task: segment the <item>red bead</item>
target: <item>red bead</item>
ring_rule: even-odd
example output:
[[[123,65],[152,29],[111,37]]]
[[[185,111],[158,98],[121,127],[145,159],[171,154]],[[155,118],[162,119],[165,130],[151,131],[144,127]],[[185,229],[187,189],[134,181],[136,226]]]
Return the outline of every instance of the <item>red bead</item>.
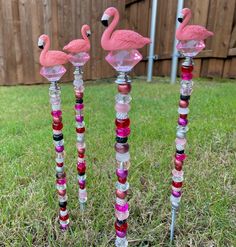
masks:
[[[83,98],[83,92],[79,92],[75,93],[76,98],[79,99]]]
[[[86,165],[78,165],[77,168],[78,173],[81,174],[85,173],[86,169]]]
[[[182,108],[187,108],[189,104],[189,102],[188,101],[180,100],[179,102],[179,106]]]
[[[62,211],[66,211],[66,207],[64,208],[60,207],[61,212]]]
[[[58,167],[63,167],[64,163],[56,163]]]
[[[76,128],[76,132],[79,133],[84,133],[85,132],[85,128],[83,127],[81,128]]]
[[[178,182],[172,181],[172,185],[177,188],[181,188],[183,184],[183,182]]]
[[[178,171],[181,171],[182,169],[182,165],[175,165],[175,169]]]
[[[127,180],[127,178],[124,178],[118,177],[118,181],[123,184],[125,184]]]
[[[80,158],[84,158],[85,156],[85,154],[83,153],[79,153],[78,151],[78,157]]]
[[[119,128],[124,128],[129,127],[130,123],[130,119],[128,118],[126,119],[115,119],[115,123],[118,129]]]
[[[52,126],[52,128],[55,130],[61,130],[63,128],[63,124],[61,122],[57,124],[53,123]]]
[[[53,117],[53,123],[58,124],[61,122],[62,122],[62,117]]]
[[[183,66],[182,65],[181,70],[183,73],[192,72],[193,70],[193,66],[191,65],[189,66]]]
[[[79,184],[80,189],[84,189],[85,188],[85,184]]]
[[[116,222],[115,223],[115,229],[118,231],[124,232],[127,231],[128,225],[128,224],[126,221],[123,225],[122,223],[121,225]]]
[[[119,84],[118,86],[118,90],[120,93],[127,94],[130,92],[132,87],[131,88],[131,84],[127,83],[128,84]]]
[[[125,199],[125,198],[127,195],[127,191],[125,192],[118,190],[116,190],[116,196],[121,199]]]
[[[69,214],[68,214],[64,216],[62,216],[60,215],[59,217],[61,221],[65,221],[68,220],[69,216]]]
[[[78,154],[85,154],[85,150],[87,149],[84,148],[79,148],[78,150]]]
[[[181,114],[178,116],[183,119],[187,119],[188,115],[186,113],[185,115]]]
[[[58,195],[63,196],[67,195],[66,194],[66,190],[58,190]]]

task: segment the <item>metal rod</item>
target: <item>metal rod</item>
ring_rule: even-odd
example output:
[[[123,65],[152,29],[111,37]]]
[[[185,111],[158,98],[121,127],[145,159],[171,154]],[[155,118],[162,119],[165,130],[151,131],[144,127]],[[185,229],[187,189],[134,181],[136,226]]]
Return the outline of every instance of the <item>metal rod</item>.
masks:
[[[175,223],[176,213],[176,209],[172,207],[172,216],[170,230],[170,237],[171,243],[174,239],[174,233]]]
[[[172,60],[171,77],[171,84],[174,84],[176,81],[177,70],[178,64],[178,52],[176,47],[177,43],[178,42],[176,38],[174,38],[174,43],[173,47]],[[177,18],[183,8],[184,2],[184,0],[178,0],[177,13]],[[177,27],[178,29],[180,23],[178,21],[176,17],[176,28],[175,30],[177,30]]]
[[[155,35],[156,27],[156,21],[157,9],[157,5],[158,1],[157,0],[153,0],[152,2],[152,6],[151,23],[151,28],[150,35],[151,43],[149,47],[148,67],[148,71],[147,80],[149,82],[153,81],[152,80],[153,67],[154,53]]]

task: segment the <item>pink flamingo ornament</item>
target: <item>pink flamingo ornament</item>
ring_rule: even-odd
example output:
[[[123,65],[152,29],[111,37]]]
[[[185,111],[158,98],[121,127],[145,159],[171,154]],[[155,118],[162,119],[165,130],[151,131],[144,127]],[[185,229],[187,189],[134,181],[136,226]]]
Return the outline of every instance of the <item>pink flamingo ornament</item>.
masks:
[[[38,40],[38,47],[42,49],[42,51],[40,55],[40,59],[39,60],[41,65],[45,67],[51,67],[53,66],[66,64],[68,61],[68,59],[67,54],[61,51],[49,50],[50,44],[50,40],[48,36],[44,34],[40,36]]]
[[[85,138],[84,108],[84,100],[83,102],[84,90],[83,73],[82,71],[85,64],[90,58],[89,54],[87,53],[90,49],[90,42],[88,38],[91,34],[90,27],[87,25],[82,25],[81,32],[83,39],[77,39],[72,41],[62,49],[71,53],[67,55],[69,60],[75,67],[74,76],[74,81],[73,81],[75,97],[75,103],[74,110],[75,108],[76,131],[76,144],[78,156],[77,165],[78,177],[77,175],[79,188],[78,193],[78,198],[80,205],[81,211],[85,209],[86,204],[87,200],[86,179],[86,166],[85,153],[86,149]]]
[[[177,49],[185,56],[185,60],[182,64],[181,69],[182,75],[181,73],[180,92],[180,97],[178,110],[179,116],[177,123],[178,123],[175,142],[176,148],[174,159],[174,168],[172,171],[172,189],[170,199],[172,207],[172,211],[170,231],[170,240],[173,241],[174,239],[174,231],[176,215],[178,208],[179,208],[182,196],[182,189],[184,178],[183,166],[187,157],[185,153],[185,149],[187,141],[188,123],[188,119],[190,99],[193,89],[193,82],[192,80],[193,76],[192,72],[194,67],[193,58],[195,56],[203,49],[205,48],[204,40],[214,34],[205,28],[201,26],[197,25],[187,25],[191,17],[191,10],[185,7],[182,11],[182,16],[177,20],[181,23],[179,27],[176,32],[176,37],[179,41],[177,45]]]
[[[119,21],[119,13],[117,9],[113,7],[108,7],[105,11],[102,17],[101,21],[103,25],[107,27],[102,36],[101,43],[102,48],[105,50],[112,51],[117,50],[138,49],[144,47],[145,45],[150,43],[150,39],[142,36],[136,32],[129,30],[118,30],[114,31],[114,29],[117,25]],[[110,25],[108,25],[108,21],[110,17],[114,17],[113,20]]]
[[[118,76],[116,82],[118,86],[118,93],[115,98],[115,102],[116,117],[115,121],[116,129],[116,141],[115,145],[116,157],[116,173],[118,181],[116,183],[116,191],[115,214],[116,219],[115,224],[116,234],[115,247],[128,247],[128,241],[126,237],[128,226],[127,220],[129,216],[129,204],[127,199],[127,195],[129,188],[128,176],[130,164],[130,157],[128,139],[131,131],[129,115],[131,98],[130,94],[131,90],[131,81],[127,73],[142,59],[142,56],[137,49],[141,48],[145,45],[150,43],[150,39],[142,36],[134,31],[126,30],[114,30],[119,20],[119,12],[113,7],[106,9],[100,22],[108,28],[104,32],[101,39],[102,49],[110,51],[105,60],[118,72]],[[107,24],[110,17],[114,17],[110,25]]]
[[[61,92],[60,87],[58,82],[63,75],[66,71],[63,65],[68,62],[67,54],[63,52],[59,51],[49,51],[50,43],[50,38],[44,34],[39,37],[38,44],[39,48],[43,49],[40,55],[39,63],[43,66],[40,71],[40,74],[51,82],[49,89],[49,93],[51,106],[52,124],[53,134],[53,141],[55,149],[56,173],[56,186],[58,194],[59,205],[60,209],[59,214],[59,218],[60,228],[64,231],[68,229],[69,225],[69,215],[67,209],[66,177],[64,165],[64,140],[62,132],[63,126],[62,120],[61,99]]]
[[[90,42],[88,38],[91,34],[90,27],[87,25],[83,25],[81,29],[81,32],[83,39],[77,39],[70,42],[63,48],[64,51],[72,53],[87,52],[90,50]]]
[[[204,40],[209,37],[213,35],[213,32],[209,31],[204,27],[199,25],[187,25],[189,21],[191,18],[191,10],[187,8],[185,8],[181,11],[181,15],[178,19],[178,20],[181,24],[180,25],[176,31],[176,39],[180,41],[178,42],[177,46],[177,49],[186,57],[192,57],[196,56],[199,52],[205,48],[205,45]]]
[[[181,41],[196,40],[204,40],[211,36],[213,36],[213,32],[209,31],[204,27],[199,25],[187,25],[191,18],[192,14],[190,9],[186,8],[185,8],[181,11],[182,15],[182,16],[178,18],[178,21],[181,23],[179,27],[176,32],[176,38]]]

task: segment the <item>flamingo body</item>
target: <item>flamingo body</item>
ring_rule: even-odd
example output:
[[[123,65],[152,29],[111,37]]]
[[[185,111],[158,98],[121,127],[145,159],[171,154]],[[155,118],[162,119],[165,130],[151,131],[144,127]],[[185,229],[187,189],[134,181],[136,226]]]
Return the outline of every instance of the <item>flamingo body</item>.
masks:
[[[87,25],[83,25],[81,31],[81,33],[83,37],[83,39],[79,39],[73,40],[65,46],[64,46],[63,50],[64,50],[71,53],[75,53],[86,52],[90,50],[90,42],[87,36],[89,35],[90,31],[90,27]]]
[[[117,25],[119,21],[119,13],[117,9],[113,7],[111,7],[105,10],[102,18],[102,22],[104,21],[108,21],[109,17],[113,16],[114,18],[112,22],[103,33],[101,41],[101,45],[104,50],[112,51],[117,50],[138,49],[144,47],[145,45],[150,43],[150,39],[145,37],[144,37],[138,33],[130,30],[118,30],[114,31],[114,29]]]
[[[185,8],[182,10],[182,14],[184,18],[183,22],[181,23],[179,27],[176,31],[176,38],[181,41],[196,40],[204,40],[213,35],[214,35],[213,32],[209,31],[204,27],[199,25],[187,25],[189,21],[191,18],[191,10],[187,8]]]
[[[50,44],[50,40],[48,36],[44,34],[39,37],[39,42],[38,42],[43,49],[40,55],[39,61],[42,66],[46,67],[50,67],[58,65],[66,64],[68,61],[68,59],[67,54],[61,51],[51,50],[49,51]],[[41,44],[45,44],[45,46],[43,45]]]

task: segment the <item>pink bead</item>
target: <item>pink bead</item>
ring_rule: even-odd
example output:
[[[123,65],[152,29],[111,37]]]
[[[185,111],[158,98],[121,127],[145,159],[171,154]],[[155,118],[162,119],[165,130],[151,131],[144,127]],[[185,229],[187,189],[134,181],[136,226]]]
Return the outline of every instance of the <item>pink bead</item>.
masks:
[[[60,152],[59,153],[64,151],[64,146],[56,146],[55,148],[56,152]]]
[[[178,120],[178,124],[182,126],[186,126],[188,124],[188,120],[187,119],[179,118]]]
[[[115,109],[116,111],[121,113],[125,113],[130,111],[130,105],[128,104],[124,104],[118,103],[115,105]]]
[[[186,154],[176,154],[175,156],[178,161],[184,161],[186,158]]]
[[[116,131],[117,136],[121,137],[125,137],[129,136],[131,131],[130,128],[117,128]]]
[[[87,191],[85,190],[79,190],[79,198],[82,199],[86,199],[87,197]]]
[[[176,138],[175,142],[177,146],[178,145],[182,145],[185,146],[187,141],[186,140],[185,138],[181,139],[182,138]]]
[[[85,180],[79,180],[78,183],[79,185],[84,186],[85,186],[86,182]]]
[[[128,170],[118,169],[116,169],[116,174],[118,177],[125,178],[128,176]]]
[[[116,235],[120,238],[124,238],[126,235],[127,231],[122,232],[124,231],[117,231],[116,229]]]
[[[82,110],[84,108],[84,104],[75,104],[75,110]]]
[[[175,177],[182,177],[184,172],[182,170],[178,171],[175,169],[172,170],[172,175]]]
[[[180,197],[182,193],[180,192],[182,191],[178,191],[172,190],[172,195],[175,197]]]
[[[80,115],[79,115],[78,114],[75,118],[76,121],[81,123],[82,121],[83,123],[84,117]]]
[[[192,79],[193,77],[192,73],[183,73],[181,76],[183,80],[187,80],[188,81]]]
[[[57,179],[57,184],[62,185],[66,184],[66,178],[62,178],[64,179]]]
[[[125,212],[128,211],[129,207],[128,203],[126,203],[126,204],[122,206],[118,204],[115,204],[116,211],[117,210],[121,212]]]
[[[54,117],[60,117],[62,115],[62,111],[60,110],[56,110],[58,111],[51,111],[51,115]]]

